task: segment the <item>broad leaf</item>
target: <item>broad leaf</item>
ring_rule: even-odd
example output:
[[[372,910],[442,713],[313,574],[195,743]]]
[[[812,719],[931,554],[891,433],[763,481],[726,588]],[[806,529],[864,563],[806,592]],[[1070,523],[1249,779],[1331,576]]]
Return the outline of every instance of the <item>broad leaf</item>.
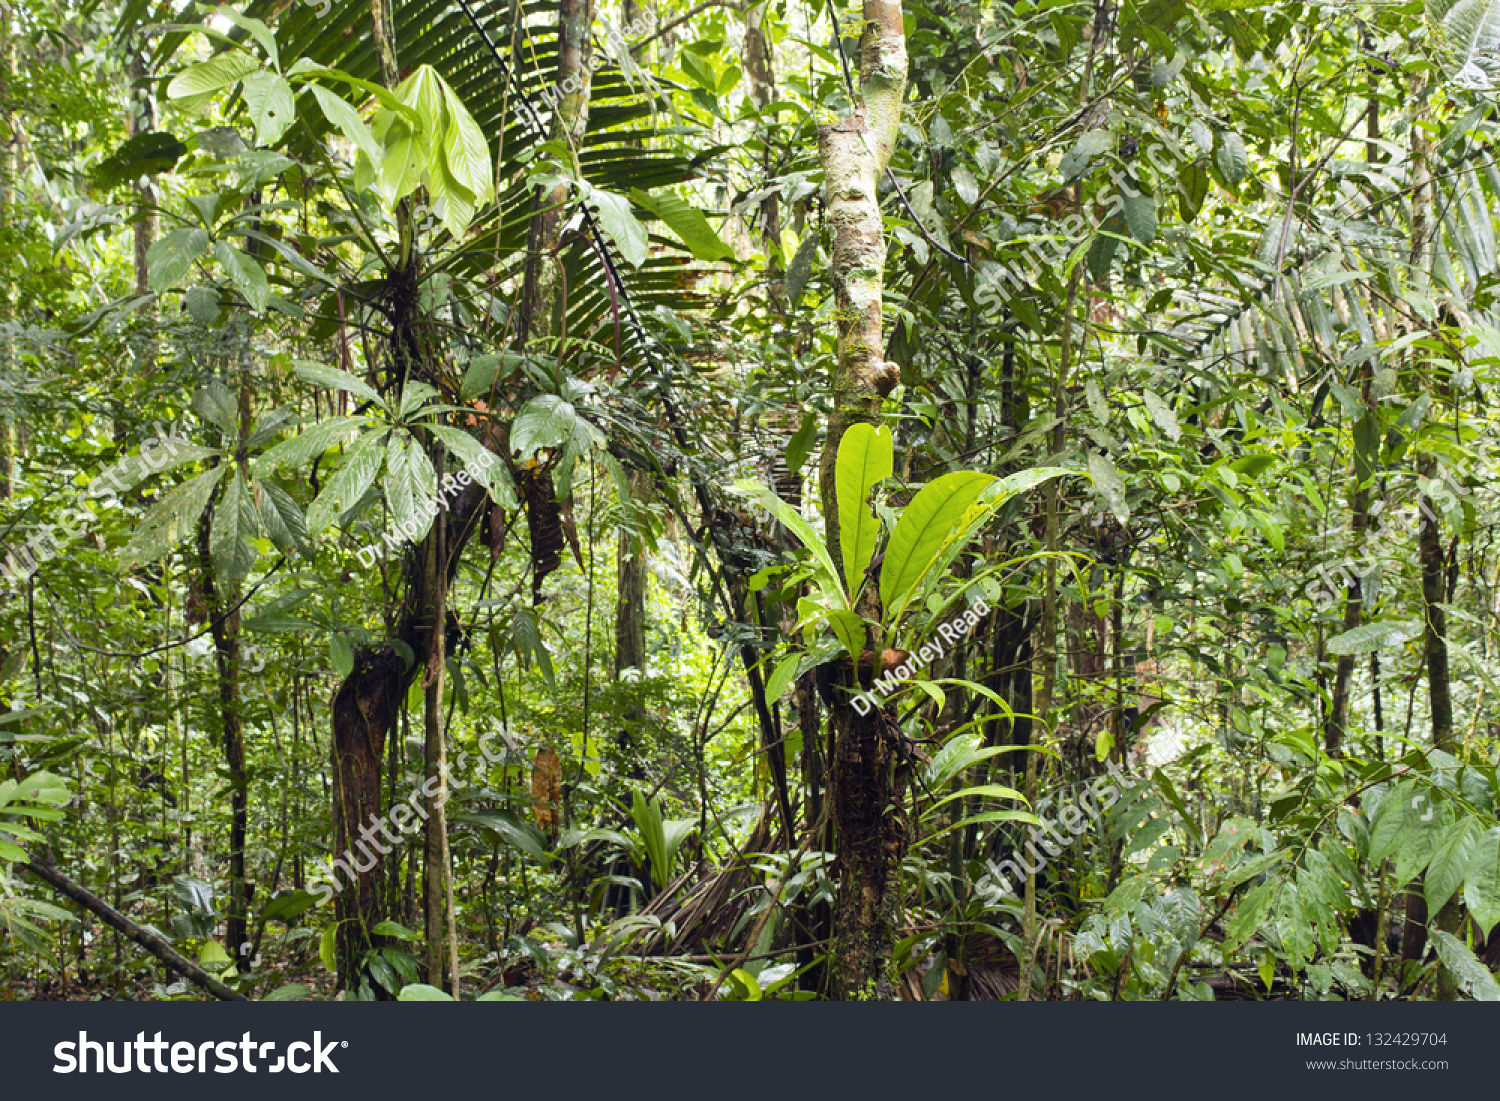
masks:
[[[872,560],[881,529],[880,521],[872,512],[869,501],[870,492],[876,484],[893,474],[893,444],[890,429],[885,426],[877,428],[867,423],[858,423],[849,427],[840,443],[836,464],[836,482],[839,513],[839,530],[846,590],[852,601],[863,585],[865,571]]]
[[[214,512],[211,528],[210,548],[215,573],[225,580],[232,582],[241,580],[248,575],[257,557],[257,553],[249,540],[260,533],[259,515],[241,473],[236,470]]]
[[[905,603],[905,599],[922,580],[942,547],[945,539],[987,486],[996,481],[992,476],[972,471],[959,471],[942,475],[922,488],[902,512],[888,543],[881,571],[880,595],[888,616],[897,616]]]
[[[204,255],[209,245],[209,233],[203,228],[180,228],[170,232],[152,244],[147,251],[148,278],[151,289],[160,296],[177,283],[188,272],[195,261]]]
[[[381,466],[383,451],[381,446],[387,434],[383,431],[373,431],[362,436],[349,448],[343,464],[308,510],[307,523],[309,535],[316,536],[334,520],[360,501],[373,483]]]
[[[425,537],[437,513],[437,480],[431,459],[409,432],[399,431],[393,433],[386,450],[386,476],[383,482],[386,503],[396,527],[408,538],[415,542]]]
[[[233,85],[247,75],[260,69],[259,62],[245,53],[228,52],[192,67],[179,74],[167,85],[167,96],[190,114],[196,114],[206,108],[220,90]]]
[[[192,531],[227,468],[219,466],[176,487],[151,507],[121,555],[123,563],[127,566],[145,565],[166,554],[175,543]]]
[[[639,267],[645,260],[648,254],[648,237],[646,229],[633,213],[630,198],[597,188],[591,188],[586,199],[597,210],[600,226],[615,244],[626,261],[634,267]]]
[[[275,145],[294,121],[296,112],[293,94],[290,86],[281,75],[261,71],[248,74],[243,81],[244,98],[256,129],[256,144],[267,148]]]

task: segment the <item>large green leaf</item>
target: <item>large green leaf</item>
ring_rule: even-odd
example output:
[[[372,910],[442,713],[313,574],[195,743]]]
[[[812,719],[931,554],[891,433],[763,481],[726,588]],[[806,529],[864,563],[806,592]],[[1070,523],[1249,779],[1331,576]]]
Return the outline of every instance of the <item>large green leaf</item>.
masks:
[[[1436,951],[1442,963],[1453,976],[1461,989],[1476,1001],[1500,1001],[1500,983],[1484,963],[1476,957],[1466,944],[1444,930],[1434,929],[1431,934]]]
[[[1465,878],[1464,899],[1477,926],[1486,937],[1500,918],[1500,827],[1492,827],[1477,839]]]
[[[1340,656],[1359,655],[1373,652],[1387,645],[1403,642],[1420,633],[1420,626],[1408,622],[1388,620],[1365,624],[1330,638],[1326,645],[1329,653]]]
[[[810,553],[819,572],[826,595],[837,600],[840,605],[847,606],[848,599],[840,582],[840,575],[822,540],[814,531],[809,523],[794,509],[764,486],[752,480],[742,480],[733,487],[734,491],[769,513],[791,532]]]
[[[508,470],[496,455],[483,446],[480,442],[459,429],[429,424],[428,428],[459,460],[470,477],[485,487],[496,504],[505,509],[519,508],[517,495]]]
[[[1426,10],[1436,29],[1435,38],[1440,46],[1453,83],[1461,87],[1478,91],[1494,90],[1500,75],[1500,0],[1427,0]]]
[[[289,467],[299,467],[322,455],[328,450],[354,437],[368,422],[363,417],[336,417],[317,424],[271,448],[252,462],[252,471],[257,474]]]
[[[170,232],[152,244],[147,251],[148,280],[152,290],[159,295],[171,288],[189,271],[193,263],[207,251],[210,239],[207,230],[200,228],[180,228]]]
[[[315,536],[341,515],[360,501],[373,483],[380,469],[384,452],[381,446],[387,434],[383,431],[373,431],[362,436],[350,447],[341,466],[308,510],[307,523],[309,534]]]
[[[334,93],[317,85],[309,85],[310,90],[328,120],[367,157],[373,166],[378,166],[382,159],[382,153],[379,145],[355,109],[346,101]]]
[[[258,314],[263,312],[271,296],[265,270],[253,257],[221,240],[214,245],[214,255],[234,285],[245,297],[254,312]]]
[[[189,534],[211,498],[227,467],[219,466],[174,488],[149,510],[121,555],[123,563],[128,566],[145,565],[165,555],[178,540]]]
[[[898,616],[910,594],[923,579],[942,547],[945,539],[984,490],[996,480],[993,476],[971,471],[959,471],[945,474],[924,486],[903,510],[888,543],[881,571],[881,601],[889,617]]]
[[[385,497],[392,520],[405,536],[415,542],[424,538],[437,513],[437,479],[432,460],[410,433],[399,430],[393,433],[386,450],[386,476],[383,482]]]
[[[241,473],[236,470],[214,512],[211,530],[210,548],[215,574],[227,581],[234,582],[246,578],[258,555],[249,540],[260,533],[259,515]]]
[[[298,360],[294,362],[296,374],[305,380],[327,388],[347,390],[384,408],[384,403],[377,392],[361,379],[349,373],[330,366],[312,361]]]
[[[239,52],[227,52],[189,68],[175,77],[167,86],[167,96],[190,114],[200,113],[221,90],[237,83],[247,75],[260,69],[259,63],[249,55]]]
[[[596,209],[600,224],[605,232],[615,244],[629,264],[638,268],[645,260],[648,253],[648,236],[645,228],[633,213],[630,198],[595,187],[589,190],[587,201]]]
[[[705,261],[714,261],[734,257],[733,250],[718,235],[701,210],[669,192],[654,195],[634,188],[629,197],[635,204],[660,218],[682,241],[696,258]]]
[[[285,79],[277,74],[262,71],[248,74],[243,78],[243,93],[256,129],[256,144],[267,148],[275,145],[294,121],[296,112],[292,89]]]
[[[870,508],[869,495],[875,484],[893,475],[893,443],[889,427],[858,423],[849,427],[840,443],[836,463],[836,483],[839,514],[839,531],[846,589],[851,601],[856,597],[864,581],[864,572],[872,560],[882,525]]]
[[[1476,828],[1472,819],[1465,817],[1447,830],[1440,839],[1423,878],[1424,893],[1429,914],[1436,914],[1458,890],[1463,882],[1474,852]]]
[[[268,479],[261,479],[255,485],[260,497],[260,514],[262,526],[273,543],[279,550],[286,552],[294,549],[307,556],[311,551],[305,517],[294,499],[280,486]]]

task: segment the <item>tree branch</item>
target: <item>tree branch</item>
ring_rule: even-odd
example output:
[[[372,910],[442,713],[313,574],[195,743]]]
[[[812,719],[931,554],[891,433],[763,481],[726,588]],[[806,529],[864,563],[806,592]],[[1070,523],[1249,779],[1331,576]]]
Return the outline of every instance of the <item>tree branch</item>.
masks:
[[[107,925],[126,935],[169,967],[180,972],[192,982],[224,1001],[248,1001],[246,997],[212,976],[200,966],[179,953],[159,933],[134,923],[105,902],[65,876],[49,863],[34,861],[19,866],[43,880],[60,893],[95,914]]]

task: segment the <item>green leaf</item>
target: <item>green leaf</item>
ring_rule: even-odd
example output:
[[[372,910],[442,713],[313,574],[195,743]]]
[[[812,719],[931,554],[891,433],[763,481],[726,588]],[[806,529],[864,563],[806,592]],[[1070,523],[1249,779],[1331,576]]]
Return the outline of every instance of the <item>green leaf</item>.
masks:
[[[190,114],[202,113],[219,91],[238,82],[247,75],[260,69],[259,62],[245,53],[228,52],[193,66],[176,76],[167,86],[167,96]]]
[[[1230,189],[1237,189],[1247,174],[1248,166],[1246,150],[1242,139],[1237,132],[1227,130],[1218,132],[1218,139],[1215,151],[1215,162]]]
[[[541,831],[533,824],[520,819],[514,814],[504,811],[485,811],[452,815],[452,822],[467,823],[492,832],[499,840],[541,864],[547,864],[551,858],[546,848],[546,841]]]
[[[1115,465],[1108,456],[1095,452],[1090,452],[1088,461],[1090,473],[1096,488],[1111,511],[1119,520],[1122,525],[1129,523],[1130,509],[1126,499],[1126,491],[1124,483]]]
[[[452,997],[447,993],[428,984],[414,983],[403,986],[396,1000],[406,1002],[453,1002]]]
[[[1150,244],[1155,238],[1157,230],[1157,218],[1155,200],[1153,196],[1144,190],[1133,190],[1127,187],[1121,189],[1121,196],[1124,206],[1124,217],[1131,236],[1138,242],[1144,245]]]
[[[307,521],[309,535],[316,536],[334,520],[360,501],[373,483],[380,469],[383,455],[381,445],[388,433],[376,430],[361,436],[348,450],[344,462],[308,510]]]
[[[485,136],[455,92],[439,75],[438,79],[448,116],[444,148],[447,169],[456,181],[467,189],[473,202],[483,204],[490,200],[493,189],[493,171],[492,160]]]
[[[423,175],[422,149],[403,123],[392,123],[387,139],[377,173],[377,187],[386,203],[393,206],[421,186]]]
[[[510,445],[513,451],[528,459],[544,448],[556,448],[571,444],[574,449],[581,451],[603,441],[597,430],[579,414],[573,404],[556,395],[541,394],[528,401],[518,412],[511,426]]]
[[[1154,392],[1147,390],[1142,393],[1143,401],[1152,419],[1168,438],[1175,443],[1180,439],[1181,431],[1175,412],[1170,405]]]
[[[847,607],[848,599],[842,588],[839,571],[835,567],[822,540],[802,516],[763,485],[749,480],[743,480],[732,487],[735,492],[769,513],[789,530],[810,553],[820,574],[827,596],[838,601],[841,606]]]
[[[779,700],[794,679],[802,659],[802,654],[794,653],[780,661],[765,684],[765,695],[767,700],[773,703]]]
[[[261,20],[246,16],[236,11],[230,6],[226,4],[215,9],[215,16],[225,18],[246,31],[265,51],[273,67],[280,69],[279,53],[274,34],[268,26]]]
[[[273,447],[252,462],[252,472],[258,474],[288,467],[299,467],[322,455],[330,449],[354,437],[367,422],[361,417],[335,417],[313,426],[297,436],[292,437]]]
[[[648,256],[648,235],[645,228],[632,211],[630,198],[597,188],[590,188],[586,201],[597,210],[600,226],[620,250],[621,254],[632,267],[639,267]]]
[[[386,476],[383,483],[385,498],[393,523],[415,543],[425,537],[437,513],[437,476],[431,459],[409,432],[394,432],[386,448]]]
[[[843,646],[845,651],[856,658],[863,652],[867,636],[867,626],[859,613],[846,609],[829,609],[826,614],[830,627]]]
[[[191,407],[207,422],[217,428],[227,436],[236,436],[238,431],[238,412],[235,394],[219,380],[212,380],[207,384],[195,391],[191,400]]]
[[[971,787],[952,793],[932,804],[930,809],[934,810],[955,800],[972,797],[1008,800],[1025,803],[1025,798],[1020,792],[1007,786],[990,784]]]
[[[165,235],[150,246],[147,251],[148,280],[152,290],[159,295],[163,294],[177,283],[191,268],[193,263],[207,251],[209,244],[209,233],[203,228],[179,228]]]
[[[1335,636],[1327,642],[1327,652],[1339,656],[1368,654],[1387,645],[1402,643],[1420,633],[1421,627],[1412,623],[1388,620],[1365,624]]]
[[[321,935],[319,945],[319,958],[328,972],[337,974],[336,940],[338,924],[336,923],[325,927]]]
[[[354,652],[348,641],[339,633],[333,633],[329,639],[330,661],[341,678],[348,678],[352,673],[354,665]]]
[[[808,410],[805,414],[801,425],[788,442],[785,453],[786,462],[788,470],[793,473],[800,471],[810,455],[817,436],[819,417],[815,410]]]
[[[341,97],[317,85],[309,85],[309,89],[328,120],[369,159],[372,165],[378,166],[383,158],[381,147],[354,108]]]
[[[663,221],[681,240],[695,258],[708,262],[734,257],[733,249],[721,239],[701,210],[668,191],[654,195],[634,188],[628,195],[634,204],[648,211]]]
[[[931,841],[955,830],[965,829],[969,826],[1011,821],[1040,826],[1041,822],[1035,815],[1027,811],[1015,810],[1003,810],[982,813],[968,817],[944,827],[925,838],[926,841]]]
[[[1178,176],[1179,205],[1184,222],[1192,222],[1200,212],[1207,195],[1210,181],[1208,173],[1196,160],[1183,166]]]
[[[1429,914],[1436,914],[1458,890],[1463,882],[1474,853],[1476,828],[1473,819],[1463,818],[1447,830],[1439,841],[1423,878],[1423,888]]]
[[[100,162],[92,171],[92,179],[96,187],[107,190],[133,182],[143,175],[154,175],[171,170],[187,151],[187,147],[172,134],[162,131],[147,131],[136,135],[125,142],[112,154]]]
[[[385,404],[376,391],[361,379],[349,373],[327,365],[307,360],[295,360],[294,365],[296,374],[306,381],[326,388],[346,390],[383,408]]]
[[[1492,827],[1477,839],[1465,877],[1464,899],[1477,926],[1487,938],[1500,917],[1500,827]]]
[[[1440,49],[1440,54],[1454,84],[1463,89],[1483,92],[1495,89],[1500,72],[1500,5],[1494,0],[1426,0],[1426,12],[1435,27],[1434,38]]]
[[[867,423],[856,423],[848,428],[839,446],[836,463],[836,484],[839,513],[839,531],[847,593],[852,600],[858,593],[864,581],[864,572],[871,562],[881,529],[880,521],[871,510],[869,496],[873,487],[893,474],[893,443],[889,426],[877,428]]]
[[[243,294],[254,313],[258,314],[264,311],[270,297],[267,275],[263,267],[253,257],[221,240],[214,245],[214,255],[236,288]]]
[[[227,467],[219,466],[176,487],[151,507],[121,555],[123,564],[128,567],[148,564],[165,555],[177,541],[191,533]]]
[[[1444,930],[1432,929],[1431,935],[1435,949],[1442,963],[1457,982],[1461,989],[1477,1001],[1500,1001],[1500,984],[1485,964],[1472,953],[1466,944]]]
[[[278,142],[295,119],[296,110],[292,89],[283,76],[262,71],[248,74],[243,80],[243,92],[256,132],[256,144],[263,147],[270,147]]]
[[[210,544],[211,556],[216,574],[230,582],[240,581],[248,575],[258,556],[249,539],[260,532],[258,513],[241,473],[236,470],[214,512],[212,523]]]
[[[272,481],[262,479],[256,483],[259,499],[260,519],[264,530],[278,550],[285,552],[295,549],[305,556],[310,556],[312,552],[307,530],[306,521],[300,508],[287,491]]]
[[[888,616],[897,616],[908,596],[922,580],[942,547],[945,539],[980,495],[995,479],[989,475],[971,471],[958,471],[942,475],[922,488],[902,512],[888,543],[881,571],[880,595]]]
[[[444,443],[450,452],[457,456],[470,477],[485,487],[496,504],[505,509],[516,509],[519,503],[509,471],[501,460],[481,443],[461,430],[444,426],[428,425],[427,430]]]
[[[313,999],[313,992],[311,988],[299,983],[290,983],[279,986],[266,995],[263,1000],[269,1002],[303,1001]]]
[[[410,942],[416,942],[420,940],[419,936],[394,921],[385,920],[378,923],[370,930],[373,935],[393,937]]]

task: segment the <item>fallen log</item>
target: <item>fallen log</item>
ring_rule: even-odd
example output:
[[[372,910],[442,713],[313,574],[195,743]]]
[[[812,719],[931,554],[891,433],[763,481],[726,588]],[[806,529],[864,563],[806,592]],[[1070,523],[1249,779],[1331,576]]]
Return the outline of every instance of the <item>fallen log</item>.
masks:
[[[245,996],[232,989],[177,951],[159,934],[130,920],[107,903],[67,877],[50,864],[34,861],[20,866],[44,881],[60,893],[95,914],[107,925],[126,935],[162,962],[221,1000],[232,1001],[248,1001]]]

